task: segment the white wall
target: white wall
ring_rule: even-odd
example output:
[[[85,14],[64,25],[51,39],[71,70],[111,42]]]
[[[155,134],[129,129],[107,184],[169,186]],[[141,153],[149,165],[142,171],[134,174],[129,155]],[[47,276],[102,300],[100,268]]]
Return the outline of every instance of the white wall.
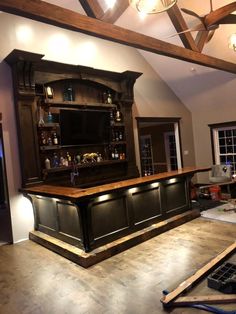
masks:
[[[3,114],[3,126],[8,180],[13,231],[14,242],[24,239],[28,237],[28,233],[33,227],[33,212],[29,202],[18,193],[20,185],[20,172],[17,142],[17,136],[14,111],[12,86],[10,68],[6,63],[1,61],[14,49],[19,49],[44,54],[46,59],[67,63],[84,65],[102,69],[120,72],[128,70],[136,71],[145,73],[137,80],[135,87],[135,93],[134,116],[171,117],[181,117],[181,126],[182,148],[190,153],[184,156],[184,165],[189,166],[194,165],[194,153],[191,114],[180,101],[160,78],[147,63],[143,57],[135,49],[112,43],[82,34],[65,30],[5,13],[0,13],[0,39],[1,43],[0,54],[0,91],[1,95],[0,100],[0,110]],[[138,159],[138,152],[136,122],[134,120],[135,126],[135,138],[137,157]]]

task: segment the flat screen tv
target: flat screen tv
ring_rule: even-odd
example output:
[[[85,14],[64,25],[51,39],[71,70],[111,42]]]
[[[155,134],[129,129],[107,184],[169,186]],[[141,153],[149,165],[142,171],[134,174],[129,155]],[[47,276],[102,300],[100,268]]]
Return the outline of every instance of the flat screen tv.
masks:
[[[61,109],[60,112],[61,143],[62,146],[71,145],[101,144],[109,141],[110,112],[106,110],[77,110]]]

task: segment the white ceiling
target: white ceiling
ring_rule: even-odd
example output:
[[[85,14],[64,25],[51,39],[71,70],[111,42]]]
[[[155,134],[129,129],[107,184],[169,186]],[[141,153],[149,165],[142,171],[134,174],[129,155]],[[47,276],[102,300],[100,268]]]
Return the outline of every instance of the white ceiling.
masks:
[[[205,67],[143,51],[139,51],[147,61],[169,86],[187,107],[191,110],[201,102],[206,100],[207,92],[212,91],[212,96],[207,101],[211,102],[222,97],[222,88],[219,89],[219,86],[235,79],[236,75],[219,71]],[[125,28],[181,46],[183,46],[181,41],[178,36],[168,37],[176,32],[166,12],[147,16],[143,20],[134,8],[129,6],[115,24]],[[205,45],[202,53],[235,63],[236,59],[236,52],[228,48],[228,40],[231,34],[236,33],[236,24],[232,25],[221,25],[216,31],[211,41]],[[201,15],[207,14],[210,10],[210,1],[204,0],[178,0],[178,4],[179,8],[187,8]],[[61,6],[75,11],[80,13],[85,14],[78,0],[44,0],[47,2]],[[231,0],[213,0],[213,10],[232,2]],[[196,18],[183,13],[187,23],[191,27],[199,23]],[[228,91],[235,99],[235,87],[233,91]]]

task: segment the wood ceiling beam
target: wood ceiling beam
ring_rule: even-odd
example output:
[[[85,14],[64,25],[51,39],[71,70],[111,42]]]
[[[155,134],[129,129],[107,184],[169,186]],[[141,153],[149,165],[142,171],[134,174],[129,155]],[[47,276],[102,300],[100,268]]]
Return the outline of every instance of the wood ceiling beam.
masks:
[[[127,0],[124,0],[120,1],[116,1],[116,2],[113,8],[108,10],[104,15],[102,19],[104,21],[110,23],[115,23],[117,19],[121,16],[128,7],[129,5],[129,1]]]
[[[236,64],[212,57],[181,47],[141,34],[110,24],[91,18],[61,7],[39,0],[7,0],[9,1],[0,0],[0,10],[49,24],[90,35],[129,46],[169,57],[174,58],[212,68],[229,72],[236,74]]]
[[[90,17],[96,18],[101,20],[112,24],[116,22],[116,21],[123,13],[128,7],[129,5],[129,1],[127,0],[122,0],[121,2],[117,1],[113,7],[114,8],[108,9],[105,13],[103,10],[98,1],[99,0],[78,0],[81,4],[87,15]]]
[[[175,28],[177,32],[178,33],[188,30],[189,27],[187,25],[184,19],[180,10],[176,4],[168,10],[167,9],[167,13]],[[190,49],[194,51],[199,51],[199,49],[195,42],[191,33],[192,32],[185,32],[187,33],[175,34],[179,36],[185,48]]]
[[[95,18],[100,19],[104,16],[104,12],[102,8],[97,0],[78,0],[83,8],[87,16]]]
[[[209,31],[199,31],[197,34],[195,41],[198,48],[200,52],[202,51],[205,44],[207,40],[209,33]]]

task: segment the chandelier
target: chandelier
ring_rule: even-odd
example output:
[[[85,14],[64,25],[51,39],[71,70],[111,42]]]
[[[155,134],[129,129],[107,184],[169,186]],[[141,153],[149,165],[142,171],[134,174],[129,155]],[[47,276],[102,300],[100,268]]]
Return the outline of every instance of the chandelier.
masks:
[[[176,4],[177,0],[129,0],[131,5],[132,6],[136,8],[140,13],[147,14],[153,14],[163,12],[169,9],[175,4]]]

